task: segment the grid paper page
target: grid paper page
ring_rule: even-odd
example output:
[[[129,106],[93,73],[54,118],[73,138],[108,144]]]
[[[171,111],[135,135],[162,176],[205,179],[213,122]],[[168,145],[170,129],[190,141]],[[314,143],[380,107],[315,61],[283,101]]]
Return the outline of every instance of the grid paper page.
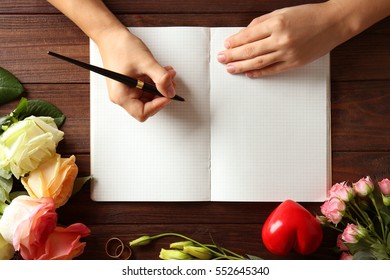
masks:
[[[243,75],[231,75],[226,72],[225,67],[217,62],[215,54],[224,49],[223,45],[224,39],[240,30],[233,28],[216,28],[211,30],[211,64],[210,68],[211,98],[211,168],[212,200],[227,201],[282,201],[289,199],[300,201],[324,201],[330,181],[330,149],[329,140],[330,136],[329,99],[329,55],[322,58],[302,68],[271,77],[250,80]]]
[[[198,28],[164,27],[166,28],[131,28],[132,32],[143,40],[162,65],[172,65],[178,73],[175,80],[177,84],[176,90],[179,95],[186,99],[186,102],[173,101],[164,109],[144,123],[140,123],[127,114],[125,110],[109,101],[104,77],[91,73],[91,172],[94,178],[91,195],[92,199],[98,201],[171,201],[210,200],[210,176],[209,172],[210,144],[209,109],[209,29]],[[90,50],[91,64],[101,65],[100,55],[92,40]]]

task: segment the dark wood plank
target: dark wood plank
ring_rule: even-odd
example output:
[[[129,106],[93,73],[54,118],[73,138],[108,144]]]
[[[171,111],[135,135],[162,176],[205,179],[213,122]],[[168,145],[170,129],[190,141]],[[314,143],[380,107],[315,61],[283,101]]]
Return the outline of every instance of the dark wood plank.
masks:
[[[89,83],[89,74],[85,71],[51,57],[45,53],[49,50],[57,52],[85,61],[89,61],[89,42],[87,37],[70,21],[64,15],[51,15],[47,16],[39,15],[30,16],[18,15],[0,15],[0,38],[5,38],[0,41],[1,56],[0,65],[13,73],[24,83]],[[335,49],[332,53],[331,60],[332,70],[331,75],[332,81],[373,80],[386,80],[390,79],[390,33],[389,27],[390,18],[367,30],[357,37]],[[126,26],[168,26],[173,25],[196,26],[246,26],[257,14],[244,14],[236,14],[232,20],[228,14],[219,14],[215,15],[209,14],[180,14],[170,15],[166,14],[142,15],[124,15],[119,17]],[[44,27],[46,32],[41,32]]]
[[[162,0],[158,1],[146,0],[148,1],[140,0],[125,1],[121,0],[105,0],[106,5],[115,13],[216,13],[227,12],[234,13],[260,11],[271,11],[280,8],[302,4],[324,2],[320,0],[276,0],[272,1],[264,0],[259,1],[247,0],[220,0],[216,1],[194,0],[183,1],[181,0]],[[43,0],[18,0],[17,5],[11,0],[2,0],[0,7],[0,13],[27,14],[36,14],[59,13],[49,3]]]
[[[332,105],[331,118],[332,126],[331,130],[332,136],[332,151],[372,151],[377,150],[390,151],[390,80],[386,81],[354,82],[348,82],[332,83],[332,90],[331,101]]]
[[[357,182],[361,178],[367,176],[371,176],[373,180],[380,180],[384,178],[390,178],[390,152],[334,152],[332,156],[333,156],[333,175],[332,179],[334,183],[346,181],[353,182]]]
[[[210,235],[215,243],[221,246],[240,254],[249,254],[258,256],[264,259],[337,259],[339,256],[333,252],[337,235],[332,231],[325,229],[325,237],[320,248],[313,255],[303,256],[293,252],[285,256],[277,256],[272,254],[265,249],[261,239],[261,230],[262,228],[260,224],[243,224],[238,226],[235,224],[184,224],[168,224],[164,225],[160,224],[130,226],[124,225],[90,225],[91,231],[91,236],[86,238],[87,246],[84,253],[79,259],[110,259],[105,253],[105,245],[108,239],[112,237],[119,237],[123,242],[127,243],[134,239],[143,235],[154,235],[166,232],[174,232],[182,234],[195,239],[203,243],[212,243]],[[169,243],[182,240],[174,237],[164,237],[146,246],[133,248],[133,255],[131,259],[157,259],[161,248],[169,249]]]
[[[1,67],[5,68],[17,76],[22,83],[32,83],[89,82],[89,73],[67,64],[47,55],[48,50],[71,55],[78,59],[89,60],[88,49],[88,38],[69,20],[64,16],[60,15],[56,16],[30,16],[6,15],[0,17],[0,47],[1,51],[0,62]]]
[[[390,16],[360,34],[334,49],[331,54],[331,74],[332,80],[338,81],[353,80],[389,80],[390,70]]]

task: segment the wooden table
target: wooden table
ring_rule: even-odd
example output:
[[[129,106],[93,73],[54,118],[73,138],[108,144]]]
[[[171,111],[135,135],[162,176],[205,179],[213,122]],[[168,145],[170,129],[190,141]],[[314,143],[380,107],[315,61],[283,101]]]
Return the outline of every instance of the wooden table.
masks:
[[[76,154],[81,175],[89,175],[90,146],[89,117],[89,73],[47,56],[46,51],[50,50],[85,61],[89,60],[88,38],[68,19],[43,0],[2,0],[0,7],[0,66],[9,70],[24,84],[27,98],[47,100],[58,106],[68,116],[64,126],[65,138],[60,144],[59,152],[64,155]],[[332,164],[333,182],[349,181],[354,182],[367,175],[377,178],[390,177],[390,18],[389,17],[331,52]],[[90,200],[88,186],[58,211],[60,222],[66,225],[76,222],[85,223],[92,231],[90,237],[86,238],[87,247],[80,259],[106,259],[105,243],[112,236],[120,237],[126,242],[145,234],[151,235],[166,232],[177,232],[188,235],[203,242],[210,242],[210,234],[216,243],[239,253],[257,255],[266,259],[281,259],[267,252],[261,241],[261,229],[266,217],[279,203],[216,203],[212,202],[186,203],[97,203]],[[126,26],[169,26],[173,25],[198,26],[245,26],[255,17],[278,8],[317,1],[293,0],[238,0],[205,1],[201,0],[162,0],[158,1],[142,0],[123,1],[111,0],[104,1]],[[315,254],[303,257],[293,253],[282,258],[293,259],[334,259],[339,257],[331,251],[335,241],[335,233],[326,230],[322,246]],[[135,259],[157,259],[160,249],[176,239],[166,238],[134,252]],[[319,213],[319,203],[301,203],[314,213]],[[15,102],[0,108],[0,114],[5,114],[15,106]]]

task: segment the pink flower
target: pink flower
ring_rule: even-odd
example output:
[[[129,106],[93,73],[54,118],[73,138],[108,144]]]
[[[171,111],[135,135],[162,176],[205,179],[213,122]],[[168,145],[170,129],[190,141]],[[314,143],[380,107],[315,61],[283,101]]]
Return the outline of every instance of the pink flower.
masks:
[[[0,233],[8,243],[12,244],[15,250],[19,250],[21,255],[25,259],[71,259],[80,255],[83,251],[86,244],[80,241],[80,238],[89,235],[90,231],[85,225],[78,223],[65,228],[61,227],[56,227],[57,219],[57,215],[53,198],[48,197],[46,198],[34,199],[26,195],[22,195],[12,200],[11,204],[6,208],[0,221]]]
[[[329,196],[332,197],[336,197],[346,202],[350,201],[354,196],[354,192],[353,189],[344,182],[342,183],[338,183],[332,186],[332,187],[329,192]]]
[[[60,227],[56,227],[52,233],[48,237],[45,243],[41,247],[36,250],[34,248],[21,246],[21,255],[26,259],[34,259],[47,260],[51,259],[62,260],[67,260],[72,259],[82,254],[86,245],[86,242],[80,242],[80,238],[86,236],[90,234],[89,228],[84,225],[85,224],[77,223],[66,228]]]
[[[358,243],[359,239],[365,236],[366,234],[366,229],[365,229],[360,226],[353,224],[347,224],[347,225],[343,232],[341,237],[344,242],[352,244]]]
[[[353,256],[348,252],[342,252],[341,257],[340,255],[340,260],[352,260],[353,258]]]
[[[385,196],[389,196],[390,194],[390,180],[386,178],[382,180],[383,181],[378,182],[378,185],[383,195],[384,194]]]
[[[5,209],[2,217],[0,220],[0,233],[9,243],[13,244],[15,250],[19,250],[22,243],[27,246],[38,248],[45,243],[48,236],[55,228],[57,220],[57,214],[55,210],[54,202],[52,198],[33,199],[25,194],[14,199],[9,206]]]
[[[321,209],[322,214],[327,218],[327,220],[337,225],[342,219],[345,212],[346,205],[343,201],[335,197],[331,197],[329,200],[325,201],[323,205],[320,207]]]
[[[339,234],[337,238],[336,244],[339,250],[342,251],[349,251],[349,248],[347,247],[342,239],[342,234]]]
[[[359,196],[364,197],[371,193],[373,191],[374,187],[374,185],[369,176],[366,177],[361,179],[357,182],[353,184],[353,188],[354,190]]]

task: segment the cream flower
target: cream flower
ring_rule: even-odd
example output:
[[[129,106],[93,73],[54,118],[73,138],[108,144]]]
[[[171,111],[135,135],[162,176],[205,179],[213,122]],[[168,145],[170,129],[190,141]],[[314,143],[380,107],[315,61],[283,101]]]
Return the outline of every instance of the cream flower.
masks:
[[[0,140],[1,149],[3,150],[3,155],[0,155],[0,168],[3,168],[12,172],[17,179],[29,172],[37,168],[40,164],[54,155],[58,142],[62,140],[64,133],[58,129],[52,117],[39,117],[31,116],[12,125],[1,135]]]

